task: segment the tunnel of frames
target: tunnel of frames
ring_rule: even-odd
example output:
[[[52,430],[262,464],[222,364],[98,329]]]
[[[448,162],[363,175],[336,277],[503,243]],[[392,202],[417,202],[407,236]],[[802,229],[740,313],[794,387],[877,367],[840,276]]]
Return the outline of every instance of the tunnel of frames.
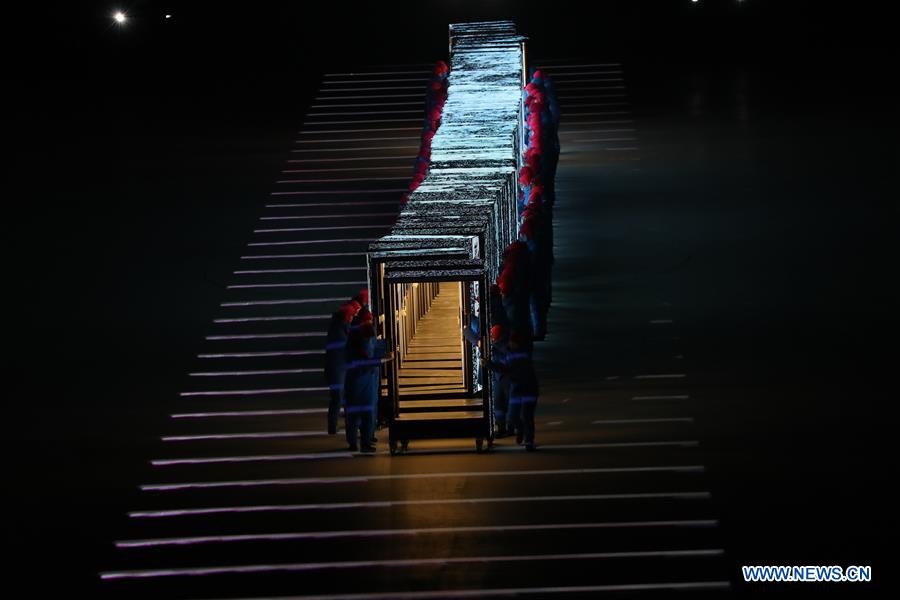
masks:
[[[389,233],[369,245],[368,281],[376,331],[394,357],[383,364],[379,416],[388,426],[391,453],[406,450],[410,440],[449,437],[474,438],[478,451],[493,441],[495,427],[490,378],[482,374],[482,358],[490,360],[491,327],[513,336],[530,351],[533,342],[543,339],[551,297],[553,180],[559,152],[557,132],[558,110],[551,84],[538,70],[528,74],[524,38],[510,21],[449,25],[450,63],[438,62],[429,85],[421,144],[408,192],[400,198],[400,214]]]

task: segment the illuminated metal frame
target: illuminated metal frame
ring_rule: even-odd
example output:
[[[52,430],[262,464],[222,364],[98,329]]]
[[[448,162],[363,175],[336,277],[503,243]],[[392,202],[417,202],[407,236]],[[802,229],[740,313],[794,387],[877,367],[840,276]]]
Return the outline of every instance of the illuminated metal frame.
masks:
[[[412,285],[454,281],[462,284],[466,312],[479,314],[481,349],[491,348],[488,334],[492,321],[488,299],[490,283],[498,277],[502,251],[517,238],[519,226],[516,205],[518,198],[517,178],[524,141],[522,91],[525,81],[525,37],[518,35],[511,21],[488,22],[449,25],[451,67],[448,92],[439,129],[432,140],[429,171],[400,214],[390,233],[370,245],[368,256],[371,309],[378,315],[378,331],[397,358],[385,367],[387,387],[383,414],[390,415],[392,450],[397,440],[437,437],[471,437],[492,440],[493,416],[489,376],[482,379],[483,417],[479,419],[456,419],[454,423],[440,419],[400,420],[397,372],[403,361],[403,339],[416,325],[401,315],[401,304],[408,293],[423,293]],[[464,344],[466,388],[474,393],[480,390],[474,376],[480,351]]]

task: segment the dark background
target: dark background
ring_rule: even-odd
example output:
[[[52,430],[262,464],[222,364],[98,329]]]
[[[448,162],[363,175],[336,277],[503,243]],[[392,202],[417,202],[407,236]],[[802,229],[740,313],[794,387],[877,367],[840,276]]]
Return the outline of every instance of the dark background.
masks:
[[[385,3],[84,2],[21,7],[4,16],[4,131],[13,155],[5,195],[7,328],[13,384],[7,397],[11,510],[4,521],[5,536],[22,564],[12,576],[31,577],[37,588],[92,589],[127,509],[134,506],[152,449],[242,246],[277,173],[323,72],[373,64],[427,62],[446,57],[448,22],[497,18],[516,19],[533,56],[622,59],[635,110],[654,123],[682,120],[698,88],[704,90],[702,117],[682,133],[707,135],[712,151],[730,152],[726,135],[716,131],[734,107],[730,87],[742,77],[753,82],[750,104],[757,181],[797,203],[762,205],[772,227],[736,268],[761,285],[768,302],[724,333],[712,308],[703,345],[714,364],[720,350],[753,364],[760,378],[747,388],[777,399],[770,413],[749,415],[713,440],[723,471],[736,455],[747,470],[719,477],[730,484],[717,490],[732,516],[729,550],[741,557],[797,559],[761,549],[828,547],[875,561],[874,544],[893,519],[881,511],[894,467],[880,423],[895,395],[888,378],[896,359],[897,98],[894,93],[896,42],[883,4],[767,1],[461,2],[426,1],[412,5]],[[110,19],[114,9],[126,9],[130,21],[121,28]],[[785,505],[810,519],[801,523],[779,515]],[[807,403],[793,403],[803,385]]]

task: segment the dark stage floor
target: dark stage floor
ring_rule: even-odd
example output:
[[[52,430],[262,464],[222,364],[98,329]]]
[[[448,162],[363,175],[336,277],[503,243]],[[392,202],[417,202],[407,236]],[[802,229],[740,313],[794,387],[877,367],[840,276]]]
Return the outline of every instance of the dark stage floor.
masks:
[[[170,415],[201,411],[323,408],[312,394],[214,398],[177,395],[201,387],[186,373],[213,370],[197,353],[265,350],[261,341],[231,347],[203,336],[252,331],[211,322],[252,313],[219,305],[248,297],[231,289],[260,217],[282,214],[265,208],[299,147],[317,158],[339,136],[370,181],[323,182],[320,189],[341,190],[313,212],[317,225],[373,225],[363,234],[303,232],[312,254],[327,251],[317,239],[374,235],[381,206],[349,206],[363,188],[366,202],[393,198],[416,150],[373,150],[414,122],[416,115],[344,114],[384,110],[382,98],[332,117],[315,114],[325,72],[418,73],[446,46],[387,44],[366,61],[362,44],[323,63],[309,58],[299,81],[290,60],[256,71],[251,56],[230,75],[222,65],[193,81],[183,65],[169,82],[158,69],[146,83],[130,76],[121,87],[99,75],[97,47],[92,47],[83,80],[73,71],[17,80],[15,191],[9,196],[9,250],[15,385],[8,401],[12,507],[5,530],[19,561],[14,572],[39,597],[58,591],[85,591],[88,597],[264,597],[411,591],[588,586],[580,596],[662,594],[657,583],[703,583],[688,594],[797,593],[797,588],[739,582],[741,564],[873,565],[874,584],[804,584],[823,596],[874,594],[887,578],[889,440],[887,428],[896,327],[897,114],[878,47],[821,42],[823,28],[802,39],[821,41],[814,49],[779,42],[767,51],[697,54],[648,45],[638,53],[622,39],[600,48],[563,38],[561,17],[543,24],[524,18],[519,28],[536,40],[532,57],[560,81],[563,126],[555,227],[557,260],[549,337],[536,351],[542,388],[537,425],[539,453],[527,454],[504,439],[493,454],[476,455],[468,442],[428,444],[409,456],[328,457],[180,464],[178,459],[312,454],[343,450],[341,442],[320,434],[275,438],[162,441],[161,436],[324,430],[324,415],[313,413],[233,419],[172,419]],[[305,293],[307,298],[344,297],[360,286],[365,242],[346,242],[339,257],[309,259],[302,267],[345,269],[298,276],[309,282],[349,282]],[[375,560],[358,566],[100,581],[99,574],[161,568],[322,563]],[[136,518],[128,512],[210,507],[350,503],[399,502],[391,507],[304,508]],[[300,479],[292,485],[224,485],[210,489],[140,490],[149,484],[274,480]],[[320,385],[312,375],[216,382],[218,388]],[[250,534],[251,539],[169,543],[168,538]],[[302,306],[303,316],[331,312],[328,300]],[[276,368],[315,366],[307,359],[280,358]],[[152,547],[114,548],[125,540],[154,540]],[[312,482],[312,478],[369,477],[365,482]],[[341,531],[404,530],[356,538]],[[230,360],[213,368],[257,368]],[[315,330],[316,320],[281,328]],[[437,35],[452,16],[438,13]],[[344,171],[329,171],[324,178],[350,178]],[[316,168],[347,168],[340,160]]]

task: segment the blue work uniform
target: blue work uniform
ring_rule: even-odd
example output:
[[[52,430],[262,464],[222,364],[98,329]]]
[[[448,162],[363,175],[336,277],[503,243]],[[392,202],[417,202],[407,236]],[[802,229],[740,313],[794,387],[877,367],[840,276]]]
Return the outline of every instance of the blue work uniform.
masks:
[[[345,395],[346,431],[347,441],[351,448],[357,446],[358,434],[361,447],[370,446],[374,427],[374,414],[378,399],[381,357],[384,358],[384,346],[376,343],[375,337],[365,337],[357,330],[349,339],[347,347],[347,368],[345,382]]]
[[[500,431],[505,433],[507,426],[509,391],[509,379],[507,375],[503,370],[497,369],[491,369],[491,378],[492,384],[491,393],[493,401],[495,421],[498,425]],[[491,343],[491,360],[498,364],[505,365],[508,352],[506,341],[499,341]]]
[[[517,350],[508,352],[503,363],[492,360],[489,364],[491,368],[501,371],[508,377],[509,385],[508,422],[510,427],[521,433],[526,446],[533,448],[535,431],[534,419],[539,390],[537,378],[534,368],[531,353]]]
[[[325,366],[324,370],[326,382],[329,388],[329,399],[327,425],[329,434],[336,433],[340,409],[344,404],[344,382],[346,366],[346,349],[349,327],[345,320],[344,313],[339,311],[332,315],[326,336],[325,355]]]

